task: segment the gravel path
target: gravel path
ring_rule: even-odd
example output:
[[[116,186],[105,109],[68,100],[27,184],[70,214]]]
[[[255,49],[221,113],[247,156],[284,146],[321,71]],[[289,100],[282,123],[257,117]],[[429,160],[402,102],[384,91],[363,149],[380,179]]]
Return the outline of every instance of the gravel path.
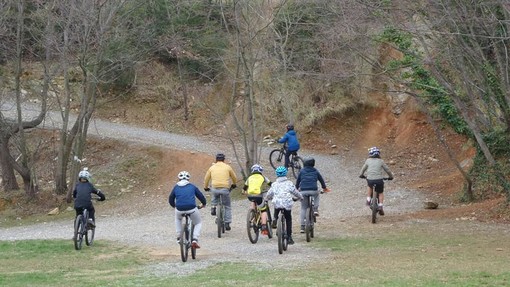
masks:
[[[223,238],[217,238],[213,216],[208,215],[209,209],[201,211],[204,222],[201,243],[202,248],[198,250],[197,259],[184,264],[180,260],[179,249],[175,241],[173,212],[168,206],[166,197],[160,200],[155,202],[151,213],[145,214],[120,215],[113,211],[102,210],[98,205],[98,227],[96,236],[97,240],[110,240],[151,249],[152,254],[165,258],[162,262],[147,269],[150,273],[164,275],[170,273],[183,275],[219,262],[232,261],[256,263],[269,268],[290,268],[303,265],[305,259],[310,265],[315,261],[335,260],[327,249],[312,248],[312,244],[306,242],[302,234],[294,232],[295,243],[282,255],[278,255],[276,239],[260,238],[258,244],[251,244],[246,236],[245,219],[248,202],[244,200],[233,202],[233,216],[232,231],[227,232]],[[369,211],[364,205],[365,191],[365,183],[356,176],[365,158],[353,158],[349,155],[333,155],[315,154],[310,151],[302,150],[300,156],[315,156],[319,168],[332,192],[321,196],[320,216],[316,228],[316,237],[348,236],[355,230],[352,226],[358,225],[372,228],[369,222]],[[214,154],[219,146],[230,146],[217,139],[173,134],[98,120],[95,120],[90,129],[89,134],[101,137],[121,140],[125,139],[142,144]],[[378,225],[380,229],[390,224],[392,216],[409,213],[421,209],[423,200],[418,192],[399,185],[398,178],[387,184],[386,191],[385,210],[387,214]],[[29,226],[0,228],[0,240],[49,239],[71,239],[72,225],[67,221],[52,221]],[[49,128],[59,127],[58,114],[49,112],[45,125]],[[294,231],[298,231],[298,213],[300,204],[296,203],[293,216]],[[9,106],[3,105],[1,111],[5,113]],[[264,149],[263,154],[268,155],[270,149]],[[266,161],[263,166],[270,166]],[[33,114],[38,111],[34,107]]]

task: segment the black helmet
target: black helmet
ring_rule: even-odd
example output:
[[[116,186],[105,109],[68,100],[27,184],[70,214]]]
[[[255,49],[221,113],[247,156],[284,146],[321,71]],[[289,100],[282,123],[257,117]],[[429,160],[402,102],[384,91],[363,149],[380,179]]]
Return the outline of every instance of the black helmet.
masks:
[[[294,125],[293,124],[289,124],[285,127],[287,127],[287,130],[294,130]]]
[[[304,166],[308,166],[313,167],[315,166],[315,159],[313,158],[306,158],[304,161]]]
[[[225,159],[225,155],[223,153],[220,153],[216,154],[216,160],[219,161],[224,161]]]

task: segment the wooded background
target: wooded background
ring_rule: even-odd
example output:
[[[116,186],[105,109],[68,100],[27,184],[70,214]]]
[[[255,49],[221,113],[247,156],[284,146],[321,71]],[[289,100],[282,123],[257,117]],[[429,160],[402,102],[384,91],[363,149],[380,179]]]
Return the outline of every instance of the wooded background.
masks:
[[[155,80],[154,89],[147,95],[193,124],[197,110],[208,113],[214,124],[228,123],[224,130],[233,143],[243,143],[239,155],[246,170],[260,158],[260,146],[263,134],[276,124],[291,122],[304,128],[319,124],[329,117],[359,109],[375,107],[382,102],[396,103],[413,100],[428,117],[445,149],[451,149],[441,133],[442,125],[446,124],[475,142],[478,152],[472,169],[464,170],[452,154],[451,159],[462,173],[466,182],[465,199],[472,200],[486,193],[504,193],[510,201],[509,171],[510,72],[510,3],[506,0],[475,1],[311,0],[248,0],[226,1],[198,0],[81,0],[5,0],[0,3],[0,101],[16,103],[17,117],[7,117],[0,113],[0,165],[3,191],[19,190],[17,175],[21,178],[27,195],[34,196],[39,190],[35,161],[40,160],[37,145],[28,144],[26,130],[36,127],[42,122],[49,106],[61,112],[64,127],[60,130],[54,172],[54,192],[67,195],[81,166],[79,160],[86,154],[87,130],[98,103],[118,98],[129,98],[139,93],[139,74],[156,63],[163,65],[172,73],[166,78]],[[35,99],[42,109],[39,116],[29,121],[23,117],[23,103]],[[27,79],[33,72],[41,75],[37,81]],[[473,184],[481,185],[480,194],[473,193]],[[71,112],[78,115],[75,121],[69,121]]]

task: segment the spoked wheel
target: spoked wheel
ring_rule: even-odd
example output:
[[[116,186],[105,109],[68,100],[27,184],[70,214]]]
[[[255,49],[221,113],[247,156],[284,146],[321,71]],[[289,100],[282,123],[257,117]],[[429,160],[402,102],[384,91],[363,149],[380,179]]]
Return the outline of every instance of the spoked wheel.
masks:
[[[86,228],[85,237],[86,244],[87,246],[91,246],[93,244],[95,232],[95,227],[91,226],[87,226]],[[89,223],[86,224],[89,225]]]
[[[188,258],[189,239],[189,232],[187,224],[182,227],[182,228],[180,236],[180,246],[181,258],[183,262],[186,262]]]
[[[375,224],[376,222],[377,215],[378,211],[378,201],[377,197],[373,197],[371,201],[371,205],[370,208],[372,209],[372,213],[371,222]]]
[[[223,207],[220,207],[218,211],[218,215],[216,220],[217,226],[217,232],[218,238],[221,238],[222,234],[223,233],[225,232],[224,219],[224,211]]]
[[[294,156],[291,163],[291,167],[293,172],[294,178],[295,176],[296,180],[301,170],[304,165],[304,163],[301,157],[297,156]]]
[[[248,212],[247,217],[247,222],[246,220],[247,226],[247,231],[250,242],[254,244],[257,243],[259,235],[259,230],[256,218],[257,216],[256,211],[252,209],[251,208]]]
[[[279,254],[282,254],[284,250],[285,237],[286,235],[284,230],[285,228],[283,220],[282,221],[283,217],[280,215],[277,222],[277,231],[276,229],[278,240],[278,250]]]
[[[80,213],[75,219],[74,230],[74,235],[73,239],[75,248],[76,250],[80,250],[82,248],[83,238],[83,233],[82,231],[84,227],[83,224],[83,217]]]
[[[306,211],[306,216],[307,214],[305,226],[306,241],[309,242],[310,242],[312,237],[313,237],[313,223],[312,219],[313,215],[313,212],[311,207],[308,207]]]
[[[196,259],[196,251],[197,251],[195,247],[194,248],[192,244],[188,244],[189,248],[191,248],[191,251],[192,259]],[[194,226],[191,222],[191,226],[190,237],[189,237],[192,241],[194,237]]]
[[[283,161],[284,159],[284,154],[281,149],[275,149],[270,152],[269,159],[271,166],[275,169],[279,166],[284,165]]]
[[[273,237],[272,220],[270,211],[268,206],[267,211],[267,220],[266,227],[268,231],[268,238],[273,238]]]

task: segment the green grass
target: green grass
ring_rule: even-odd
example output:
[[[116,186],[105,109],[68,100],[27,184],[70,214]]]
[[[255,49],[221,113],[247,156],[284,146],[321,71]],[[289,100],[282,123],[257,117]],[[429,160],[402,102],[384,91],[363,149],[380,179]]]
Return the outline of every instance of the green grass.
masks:
[[[510,246],[509,234],[499,229],[476,230],[467,222],[462,229],[448,224],[436,223],[432,226],[405,224],[383,229],[361,230],[359,235],[329,239],[325,236],[316,238],[310,243],[313,247],[330,250],[332,254],[327,260],[308,264],[305,257],[292,269],[276,269],[251,263],[233,262],[218,263],[199,270],[190,275],[173,276],[169,268],[189,267],[200,263],[200,256],[196,261],[181,263],[178,257],[167,257],[151,258],[146,251],[116,245],[111,242],[100,241],[92,247],[85,246],[81,251],[75,251],[70,240],[0,242],[0,286],[206,286],[375,286],[464,286],[510,286],[510,261],[508,257]]]

